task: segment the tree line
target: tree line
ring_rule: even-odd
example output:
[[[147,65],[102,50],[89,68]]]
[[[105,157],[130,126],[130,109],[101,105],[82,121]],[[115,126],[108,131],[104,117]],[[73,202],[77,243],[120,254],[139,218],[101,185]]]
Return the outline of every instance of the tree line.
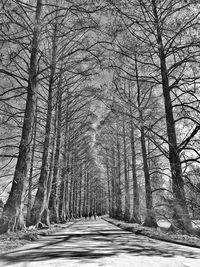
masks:
[[[131,222],[142,223],[146,226],[157,227],[157,219],[164,218],[171,222],[171,229],[180,229],[188,232],[192,231],[192,218],[198,218],[199,208],[199,61],[200,57],[199,38],[199,4],[195,1],[171,0],[91,1],[77,0],[72,3],[62,0],[49,1],[45,0],[30,1],[2,1],[0,25],[0,66],[1,83],[0,87],[1,115],[0,128],[2,133],[0,138],[2,191],[9,185],[11,188],[3,210],[0,222],[0,232],[19,229],[32,225],[39,226],[83,216],[89,212],[102,214],[109,212],[110,216]]]

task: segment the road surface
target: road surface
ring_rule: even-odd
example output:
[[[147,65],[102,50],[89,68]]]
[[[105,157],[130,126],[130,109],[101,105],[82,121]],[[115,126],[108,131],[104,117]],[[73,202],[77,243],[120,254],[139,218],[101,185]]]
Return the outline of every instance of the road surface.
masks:
[[[0,257],[0,266],[17,267],[84,267],[95,267],[99,266],[106,267],[200,267],[200,249],[192,248],[173,244],[151,239],[147,237],[136,235],[127,231],[122,230],[100,219],[96,220],[80,221],[61,231],[40,239],[41,240],[32,243],[12,252]]]

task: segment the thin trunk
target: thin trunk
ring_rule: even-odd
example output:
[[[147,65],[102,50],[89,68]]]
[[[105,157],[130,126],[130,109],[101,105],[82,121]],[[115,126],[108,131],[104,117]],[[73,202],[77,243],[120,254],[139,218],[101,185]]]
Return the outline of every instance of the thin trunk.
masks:
[[[156,220],[155,215],[153,208],[153,204],[151,188],[150,180],[150,176],[148,164],[146,147],[145,136],[144,127],[141,127],[141,144],[143,163],[143,168],[145,179],[145,186],[146,206],[147,212],[145,220],[143,225],[145,226],[152,227],[158,227]]]
[[[124,162],[124,170],[125,186],[125,208],[124,219],[125,221],[129,221],[130,219],[130,199],[129,182],[127,168],[127,156],[126,139],[126,135],[125,122],[123,117],[123,140],[124,156],[123,154]]]
[[[89,200],[89,192],[90,188],[89,190],[89,184],[90,176],[88,172],[87,173],[86,188],[86,212],[88,216],[90,208],[89,203],[90,205]]]
[[[57,118],[57,114],[55,111],[54,121],[54,125],[53,136],[51,137],[52,143],[52,149],[50,157],[50,163],[48,176],[47,181],[47,185],[46,198],[44,210],[42,214],[41,221],[43,223],[46,225],[50,225],[50,215],[48,207],[52,184],[53,168],[54,164],[55,146],[56,140],[55,138],[57,130],[56,123],[57,121],[56,116]],[[57,102],[56,105],[57,107]],[[56,111],[56,106],[55,109]]]
[[[90,179],[90,214],[93,214],[93,180]]]
[[[62,97],[61,86],[62,72],[60,75],[58,87],[58,106],[57,115],[58,113],[57,120],[57,127],[56,144],[56,148],[54,162],[53,177],[51,193],[49,201],[50,219],[52,221],[58,223],[59,221],[59,214],[58,207],[59,209],[58,189],[58,178],[59,164],[60,152],[61,136],[61,132],[62,112]]]
[[[73,167],[73,162],[71,159],[71,164],[72,166],[69,168],[71,169],[70,174],[70,185],[69,189],[70,187],[69,192],[69,218],[72,219],[73,219],[74,216],[73,211],[73,200],[74,184],[73,169],[72,165]]]
[[[60,213],[59,211],[60,215],[61,221],[67,221],[65,220],[69,217],[68,202],[68,170],[69,164],[68,160],[69,160],[68,141],[68,116],[66,113],[65,126],[65,134],[64,147],[62,163],[63,167],[62,166],[61,177],[62,181],[61,184],[60,203],[59,207]]]
[[[116,215],[116,168],[115,164],[116,166],[115,159],[115,149],[113,144],[112,151],[112,166],[111,183],[112,192],[111,196],[112,194],[111,205],[111,211],[112,209],[111,217],[115,217]]]
[[[78,213],[77,215],[78,198],[78,181],[77,172],[75,170],[77,167],[75,163],[74,170],[74,185],[73,200],[73,206],[74,214],[74,218],[78,218],[77,217]]]
[[[81,210],[82,204],[82,181],[83,177],[82,172],[82,168],[81,168],[79,180],[79,196],[78,211],[78,216],[80,219],[82,212],[82,208]]]
[[[37,79],[37,64],[39,43],[40,25],[41,14],[42,6],[42,0],[37,0],[36,10],[35,23],[33,31],[32,46],[30,61],[29,72],[29,79],[27,91],[27,95],[25,112],[21,139],[19,147],[19,153],[13,179],[11,190],[8,198],[3,210],[2,216],[0,220],[0,234],[9,230],[21,229],[25,226],[22,212],[23,206],[23,201],[25,190],[24,186],[27,175],[29,165],[29,161],[30,149],[32,138],[32,130],[34,122],[34,114],[36,103]]]
[[[132,170],[133,188],[133,222],[137,223],[141,223],[140,212],[140,207],[139,194],[138,183],[136,169],[136,160],[135,143],[135,138],[133,122],[131,120],[131,132],[130,136],[131,140],[130,139],[131,143],[132,163]]]
[[[87,185],[87,173],[85,170],[84,175],[84,188],[83,203],[83,216],[86,216],[87,212],[86,207],[86,199]]]
[[[155,214],[153,208],[153,203],[151,187],[150,176],[148,163],[146,147],[145,135],[144,124],[143,115],[143,111],[141,105],[141,95],[139,79],[138,72],[137,60],[137,56],[135,54],[135,70],[136,74],[137,92],[137,99],[139,115],[140,123],[140,127],[141,139],[140,137],[141,143],[141,147],[143,162],[143,168],[145,179],[145,189],[146,207],[147,211],[146,216],[144,223],[144,226],[153,227],[158,227],[156,220]]]
[[[121,219],[122,217],[122,201],[121,184],[121,159],[120,155],[121,153],[120,148],[119,131],[118,124],[117,127],[117,168],[116,185],[116,217],[117,219]]]
[[[110,179],[110,175],[109,171],[110,172],[108,159],[106,156],[106,170],[107,176],[108,190],[108,201],[109,211],[109,215],[112,215],[111,204],[111,190]]]

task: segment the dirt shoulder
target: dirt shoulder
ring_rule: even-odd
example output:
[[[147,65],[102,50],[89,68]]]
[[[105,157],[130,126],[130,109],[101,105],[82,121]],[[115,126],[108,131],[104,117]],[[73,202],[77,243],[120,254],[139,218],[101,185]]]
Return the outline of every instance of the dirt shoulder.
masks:
[[[143,235],[154,239],[182,245],[198,248],[200,248],[200,239],[198,236],[175,233],[165,232],[159,228],[155,229],[154,228],[144,227],[141,225],[133,223],[128,223],[110,218],[108,217],[104,217],[103,219],[110,223],[114,224],[115,225],[124,230],[126,230],[134,233],[139,235]]]
[[[21,231],[13,232],[0,235],[0,254],[8,252],[23,246],[24,245],[29,244],[39,239],[43,236],[45,236],[49,235],[53,233],[69,227],[75,223],[77,221],[72,221],[62,224],[58,224],[52,225],[49,227],[41,229],[35,229],[33,228],[25,229]]]

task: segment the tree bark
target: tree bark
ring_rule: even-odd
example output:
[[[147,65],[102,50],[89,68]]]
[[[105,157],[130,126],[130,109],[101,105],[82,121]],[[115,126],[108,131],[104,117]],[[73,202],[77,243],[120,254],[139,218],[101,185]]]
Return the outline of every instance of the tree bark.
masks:
[[[121,155],[120,148],[119,131],[119,127],[117,124],[117,168],[116,185],[116,219],[122,219],[122,201],[121,184],[121,160],[120,153]]]
[[[37,63],[39,43],[40,25],[41,14],[42,6],[42,0],[37,0],[36,10],[35,23],[33,31],[32,44],[29,72],[29,79],[27,91],[27,95],[25,112],[21,139],[19,147],[19,153],[13,179],[11,190],[8,198],[6,203],[4,207],[2,216],[0,220],[0,233],[10,230],[20,229],[24,227],[24,220],[22,212],[23,207],[24,187],[24,183],[27,176],[29,162],[30,148],[31,143],[32,139],[32,131],[34,120],[34,114],[36,102],[37,80]]]
[[[156,220],[155,215],[153,208],[153,203],[151,187],[150,180],[150,176],[147,158],[146,144],[145,140],[145,136],[144,127],[141,127],[141,145],[143,161],[143,168],[145,179],[145,188],[146,206],[147,212],[143,226],[154,227],[158,227]]]
[[[128,168],[127,163],[126,140],[126,131],[125,124],[125,120],[123,117],[123,138],[124,154],[123,156],[124,160],[124,170],[125,186],[125,208],[124,219],[125,221],[129,221],[130,219],[130,195],[129,184],[129,180],[127,168]]]
[[[137,99],[139,115],[140,124],[140,128],[141,138],[140,137],[141,143],[141,147],[143,162],[143,168],[145,179],[145,188],[146,208],[146,215],[145,220],[143,225],[145,226],[152,227],[158,227],[156,220],[155,214],[153,208],[153,203],[151,187],[150,176],[148,164],[146,146],[145,136],[144,123],[142,106],[141,99],[141,90],[139,80],[138,70],[137,55],[135,55],[135,71],[136,75],[137,93]]]
[[[54,79],[56,67],[56,57],[57,45],[56,41],[57,41],[56,35],[57,31],[57,24],[55,24],[54,34],[52,44],[52,58],[50,70],[49,86],[48,91],[48,103],[47,114],[45,130],[45,138],[43,148],[42,164],[41,169],[39,180],[39,183],[37,191],[35,198],[34,204],[32,208],[31,215],[31,224],[34,225],[39,225],[41,220],[41,217],[45,207],[46,197],[47,184],[48,172],[48,161],[49,151],[50,137],[51,129],[52,111],[53,91]]]
[[[81,218],[82,214],[82,183],[83,175],[82,166],[80,171],[79,178],[79,189],[78,193],[79,191],[79,195],[78,210],[78,217]]]
[[[55,112],[54,119],[54,124],[53,128],[54,128],[53,132],[53,136],[51,138],[52,145],[50,146],[52,147],[51,150],[49,169],[47,181],[47,185],[46,198],[44,210],[42,214],[41,221],[43,223],[46,225],[50,225],[50,215],[49,208],[48,208],[50,196],[52,185],[53,170],[54,162],[55,149],[56,139],[55,139],[57,131],[57,126],[56,128],[57,121],[56,116],[57,118],[57,112]],[[57,110],[57,102],[56,105],[55,110]]]
[[[28,195],[27,211],[26,222],[26,226],[29,226],[30,224],[31,213],[32,203],[32,192],[33,176],[34,158],[35,151],[36,145],[37,126],[37,103],[36,106],[36,111],[34,123],[33,132],[33,142],[31,156],[30,169],[29,178]]]
[[[58,113],[57,120],[57,129],[56,142],[56,146],[54,162],[53,177],[52,184],[51,193],[49,201],[50,218],[50,222],[51,221],[58,223],[59,221],[59,206],[58,187],[58,177],[59,165],[60,151],[61,137],[61,133],[62,113],[62,97],[61,86],[62,72],[60,75],[58,87],[58,106],[57,115]]]
[[[172,182],[172,186],[174,201],[173,210],[173,224],[178,228],[189,232],[192,230],[192,226],[187,207],[185,194],[184,187],[184,183],[182,175],[182,171],[180,157],[178,149],[177,142],[173,109],[171,97],[170,92],[169,80],[166,62],[166,57],[163,45],[162,35],[161,28],[158,16],[157,9],[156,1],[152,0],[152,5],[155,22],[157,33],[157,40],[159,51],[160,67],[161,71],[162,83],[162,87],[164,100],[166,121],[167,131],[169,150],[169,159],[171,171]]]
[[[62,164],[62,170],[61,174],[62,180],[61,185],[60,204],[60,215],[61,221],[66,221],[69,217],[69,192],[68,188],[69,180],[68,182],[69,176],[69,139],[68,141],[69,136],[68,113],[68,108],[67,111],[65,115],[66,116],[65,123],[65,131],[64,135],[65,137],[64,142],[64,146]]]
[[[111,188],[110,175],[110,171],[108,159],[106,156],[106,167],[107,179],[108,193],[108,202],[109,212],[110,216],[112,214],[111,205]]]
[[[112,150],[112,166],[111,183],[111,197],[112,195],[111,202],[111,212],[112,210],[111,217],[113,217],[113,219],[116,215],[116,176],[117,172],[116,171],[115,150],[114,144],[113,143]]]
[[[135,138],[133,122],[131,120],[131,131],[130,135],[132,159],[132,170],[133,188],[133,222],[137,223],[141,223],[140,212],[140,207],[139,194],[138,183],[136,169],[136,160],[135,143]]]

